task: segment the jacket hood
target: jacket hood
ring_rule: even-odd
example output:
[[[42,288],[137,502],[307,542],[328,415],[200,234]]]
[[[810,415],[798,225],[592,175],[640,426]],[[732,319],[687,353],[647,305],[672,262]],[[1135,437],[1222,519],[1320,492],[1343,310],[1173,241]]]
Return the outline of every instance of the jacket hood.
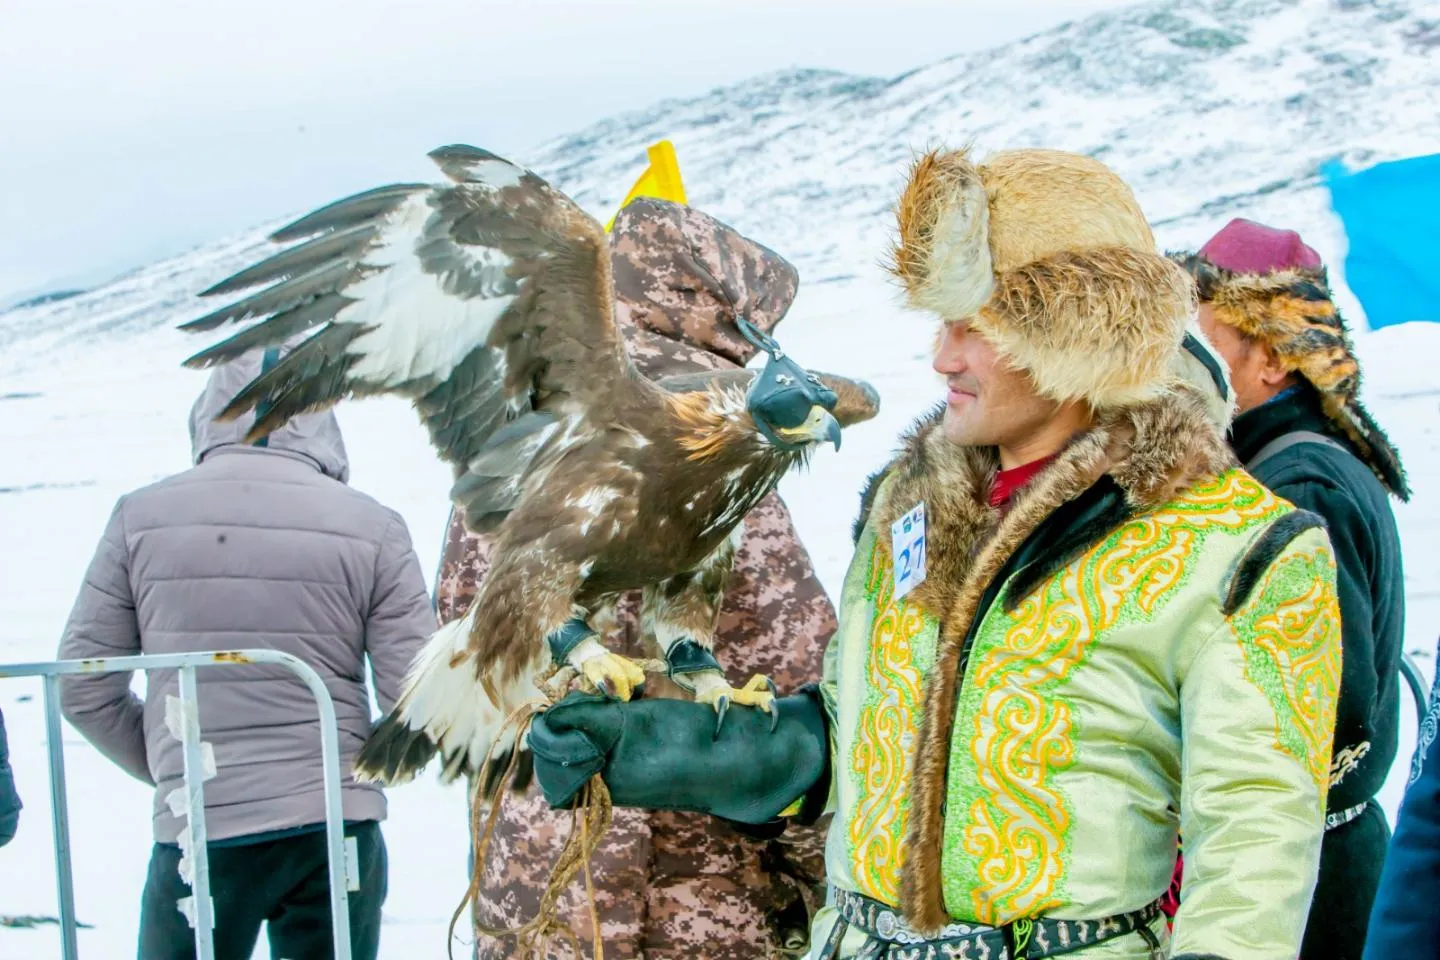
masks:
[[[245,386],[262,373],[265,351],[256,349],[213,369],[203,390],[192,406],[189,423],[193,460],[197,465],[211,452],[224,447],[245,446],[243,438],[255,421],[255,411],[249,411],[232,421],[220,422],[214,418]],[[315,463],[324,474],[343,483],[348,481],[348,459],[339,425],[332,410],[318,413],[303,414],[295,417],[269,435],[263,445],[267,448],[301,455]],[[283,347],[275,357],[276,361],[288,350]]]
[[[698,370],[741,367],[756,353],[756,348],[740,334],[735,317],[742,316],[763,332],[772,332],[791,306],[798,290],[798,271],[786,259],[705,213],[684,205],[651,198],[639,198],[626,205],[616,217],[610,240],[617,322],[641,371],[651,378]]]

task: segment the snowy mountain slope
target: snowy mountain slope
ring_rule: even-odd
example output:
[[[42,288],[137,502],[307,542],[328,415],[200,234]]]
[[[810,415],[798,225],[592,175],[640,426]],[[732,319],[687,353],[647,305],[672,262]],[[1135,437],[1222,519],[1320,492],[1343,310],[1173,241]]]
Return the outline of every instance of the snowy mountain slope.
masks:
[[[808,283],[855,274],[858,265],[873,262],[887,228],[887,210],[911,152],[928,144],[974,141],[981,147],[1048,146],[1095,153],[1130,180],[1165,243],[1196,243],[1210,222],[1273,197],[1315,190],[1319,164],[1337,155],[1356,165],[1434,150],[1440,141],[1440,16],[1420,0],[1166,0],[1074,22],[994,50],[956,57],[889,80],[821,71],[786,72],[613,118],[519,156],[599,216],[609,216],[641,167],[646,144],[665,136],[675,141],[691,201],[784,251],[799,264]],[[0,347],[63,330],[122,331],[165,322],[184,312],[183,298],[260,251],[263,234],[258,230],[142,271],[80,297],[0,314]],[[1302,227],[1324,230],[1328,256],[1338,239],[1320,221],[1324,194],[1318,193]]]
[[[889,232],[889,207],[913,149],[974,139],[981,148],[1036,145],[1095,152],[1131,180],[1165,247],[1195,245],[1234,214],[1295,226],[1339,269],[1344,245],[1314,171],[1337,154],[1357,164],[1440,149],[1440,15],[1418,3],[1174,0],[1086,19],[995,50],[953,58],[889,80],[811,71],[766,76],[701,97],[612,118],[518,158],[551,177],[600,218],[608,217],[642,166],[645,145],[666,136],[675,142],[692,201],[792,258],[802,270],[801,296],[778,332],[782,344],[807,365],[868,377],[884,395],[881,418],[849,433],[841,453],[821,453],[808,473],[788,477],[781,487],[826,587],[836,594],[849,553],[848,526],[863,477],[887,457],[897,432],[939,395],[926,359],[931,323],[902,311],[877,266]],[[181,359],[210,341],[177,333],[175,325],[208,309],[193,294],[264,253],[266,223],[149,267],[77,296],[0,313],[0,471],[0,525],[11,547],[0,555],[0,661],[47,659],[115,497],[188,464],[187,413],[204,376],[178,367]],[[1358,305],[1341,290],[1367,373],[1365,398],[1406,456],[1417,497],[1398,511],[1405,543],[1410,647],[1429,674],[1440,620],[1440,495],[1439,379],[1430,359],[1440,351],[1440,325],[1413,325],[1364,334]],[[137,905],[148,847],[149,790],[119,773],[66,728],[78,889],[85,959],[132,956]],[[466,883],[462,794],[426,780],[391,793],[390,846],[392,877],[383,956],[438,956],[449,916]],[[411,412],[398,402],[370,401],[340,406],[355,484],[403,512],[428,576],[438,560],[448,481]],[[0,914],[54,914],[39,684],[6,680],[0,695],[27,811],[16,843],[0,851]],[[0,931],[0,960],[59,957],[53,929]],[[1410,738],[1381,800],[1394,812]]]
[[[1094,153],[1130,180],[1165,241],[1196,242],[1208,221],[1267,195],[1315,186],[1317,165],[1337,154],[1356,164],[1432,150],[1440,136],[1434,97],[1440,62],[1435,53],[1436,23],[1422,18],[1423,5],[1267,0],[1245,3],[1181,2],[1146,5],[1064,26],[997,50],[958,57],[886,82],[815,73],[774,77],[761,85],[617,119],[546,146],[537,162],[583,202],[606,209],[621,198],[626,167],[650,139],[668,135],[675,141],[697,204],[763,233],[817,274],[838,269],[833,257],[850,233],[875,250],[873,231],[882,230],[901,166],[916,146],[973,140],[981,147],[1048,146]]]

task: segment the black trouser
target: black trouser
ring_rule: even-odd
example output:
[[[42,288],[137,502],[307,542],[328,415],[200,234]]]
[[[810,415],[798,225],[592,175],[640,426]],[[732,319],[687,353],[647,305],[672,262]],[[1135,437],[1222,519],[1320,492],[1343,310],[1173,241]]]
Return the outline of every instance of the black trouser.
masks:
[[[210,846],[207,851],[214,919],[215,960],[250,960],[263,922],[266,926],[272,960],[334,960],[325,833],[321,830],[254,844]],[[195,960],[194,929],[177,907],[177,901],[193,893],[177,872],[181,853],[176,845],[155,845],[142,898],[138,960]],[[346,826],[345,834],[356,838],[361,889],[348,894],[352,960],[376,960],[378,950],[382,906],[387,893],[387,855],[379,824],[372,821]]]
[[[1391,833],[1378,802],[1372,800],[1363,813],[1353,820],[1326,833],[1322,846],[1318,879],[1300,954],[1301,960],[1361,960],[1371,912]]]

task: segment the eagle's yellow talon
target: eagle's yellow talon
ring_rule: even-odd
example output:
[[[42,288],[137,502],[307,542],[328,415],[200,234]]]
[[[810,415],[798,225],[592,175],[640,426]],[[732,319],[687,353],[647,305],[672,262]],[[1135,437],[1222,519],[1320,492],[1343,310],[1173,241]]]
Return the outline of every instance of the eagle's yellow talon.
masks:
[[[756,707],[767,712],[771,711],[771,706],[776,696],[776,689],[772,681],[767,676],[756,674],[743,687],[732,691],[729,695],[734,703]]]
[[[718,734],[730,705],[736,704],[754,707],[770,714],[772,733],[779,719],[773,704],[778,695],[775,685],[768,677],[756,674],[742,688],[734,688],[718,677],[715,682],[697,686],[696,701],[712,705],[717,713],[716,734]]]
[[[743,694],[751,699],[737,699],[737,702],[755,706],[768,711],[776,698],[778,693],[772,680],[765,675],[755,674],[737,694]]]
[[[637,663],[617,654],[607,653],[587,660],[581,665],[581,671],[587,680],[607,696],[624,701],[631,700],[632,694],[645,683],[645,673]]]
[[[716,683],[697,685],[695,700],[715,706],[722,697],[728,699],[730,703],[755,707],[768,711],[776,696],[776,688],[769,678],[758,674],[752,677],[741,689],[732,687],[722,680]]]

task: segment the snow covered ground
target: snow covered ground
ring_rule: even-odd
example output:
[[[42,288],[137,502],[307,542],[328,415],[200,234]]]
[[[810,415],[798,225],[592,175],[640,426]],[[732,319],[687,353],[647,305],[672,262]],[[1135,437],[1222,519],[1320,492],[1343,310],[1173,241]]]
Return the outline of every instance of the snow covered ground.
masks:
[[[781,486],[828,590],[838,595],[860,484],[890,454],[897,432],[939,396],[928,362],[931,322],[904,312],[876,265],[888,225],[884,212],[912,148],[974,132],[986,146],[1033,144],[1097,151],[1132,180],[1165,248],[1192,247],[1237,214],[1297,227],[1339,271],[1344,241],[1312,176],[1316,162],[1335,153],[1371,159],[1440,150],[1440,70],[1433,52],[1436,27],[1403,2],[1325,4],[1319,0],[1172,0],[1084,21],[996,51],[946,62],[888,81],[813,73],[764,78],[701,99],[607,121],[527,157],[604,219],[636,175],[642,145],[663,135],[675,139],[692,200],[793,258],[803,271],[800,298],[777,332],[785,348],[808,366],[867,377],[883,395],[884,412]],[[49,659],[107,514],[118,495],[190,465],[186,415],[204,377],[178,362],[210,339],[186,337],[174,325],[205,310],[192,295],[257,255],[258,229],[146,268],[78,297],[0,314],[0,527],[0,662]],[[1430,678],[1440,625],[1440,435],[1440,324],[1416,324],[1369,333],[1342,284],[1366,374],[1365,399],[1405,456],[1416,497],[1397,509],[1405,551],[1408,621],[1406,645]],[[76,880],[82,957],[98,960],[134,957],[138,902],[149,846],[150,795],[65,728]],[[443,955],[446,925],[467,884],[464,795],[426,779],[390,793],[391,888],[381,955],[396,960]],[[352,459],[352,483],[404,513],[428,578],[438,562],[448,483],[411,411],[397,401],[342,404],[338,412]],[[0,698],[25,811],[17,840],[0,851],[0,916],[57,914],[39,681],[0,682]],[[54,926],[0,931],[0,960],[49,960],[61,954]],[[1401,699],[1405,741],[1381,802],[1394,815],[1413,743],[1414,714],[1408,694]]]

